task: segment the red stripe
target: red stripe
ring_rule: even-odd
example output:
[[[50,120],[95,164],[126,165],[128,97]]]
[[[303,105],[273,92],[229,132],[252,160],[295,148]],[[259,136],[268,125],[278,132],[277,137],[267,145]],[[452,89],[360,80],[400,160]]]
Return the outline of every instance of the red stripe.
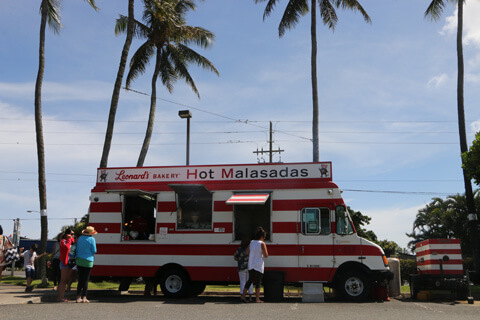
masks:
[[[273,222],[272,225],[272,234],[285,233],[297,233],[297,223],[295,222]]]
[[[122,202],[92,202],[90,205],[90,212],[96,213],[105,212],[121,212],[122,210]]]
[[[204,281],[234,283],[239,282],[238,271],[236,267],[185,267],[192,281]],[[157,271],[162,266],[116,266],[94,265],[90,275],[95,276],[130,277],[154,277]],[[319,281],[330,281],[336,269],[328,268],[266,268],[265,271],[281,271],[285,272],[284,282]]]
[[[448,275],[463,275],[463,270],[443,270],[443,274]],[[439,275],[441,274],[440,270],[421,270],[422,271],[418,273],[420,274],[431,275]]]
[[[308,189],[317,188],[338,189],[337,185],[331,181],[328,181],[324,178],[312,178],[310,179],[294,179],[260,180],[233,180],[219,181],[179,181],[164,183],[166,182],[134,182],[112,183],[104,183],[98,182],[91,192],[104,192],[107,190],[131,190],[135,189],[154,192],[169,191],[173,191],[168,185],[169,183],[182,184],[203,184],[208,189],[213,191],[222,190],[234,190],[243,191],[278,189]]]
[[[169,202],[163,202],[163,201],[157,203],[157,210],[159,213],[162,212],[168,212],[166,213],[176,212],[177,208],[176,203],[175,201]]]
[[[291,211],[300,210],[301,208],[312,207],[324,207],[329,209],[334,210],[336,206],[344,203],[341,198],[338,199],[312,199],[290,200],[273,200],[272,211]]]
[[[417,256],[422,256],[435,254],[438,255],[459,254],[461,254],[461,250],[459,249],[431,249],[429,250],[428,250],[417,252]],[[443,257],[439,257],[440,260]]]

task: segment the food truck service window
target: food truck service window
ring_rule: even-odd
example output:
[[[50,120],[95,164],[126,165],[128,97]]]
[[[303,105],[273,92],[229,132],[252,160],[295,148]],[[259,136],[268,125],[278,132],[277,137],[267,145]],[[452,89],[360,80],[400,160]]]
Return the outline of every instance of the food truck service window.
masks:
[[[213,199],[212,194],[204,185],[187,184],[179,185],[170,184],[169,187],[173,189],[176,195],[177,217],[177,230],[183,230],[197,229],[212,230],[212,211],[213,207],[212,203]]]
[[[123,195],[122,232],[122,240],[126,241],[139,240],[155,240],[156,202],[156,195],[144,192],[128,192]]]
[[[242,240],[245,236],[253,240],[253,234],[258,226],[263,227],[267,234],[266,240],[271,240],[271,207],[270,192],[263,192],[261,193],[250,194],[242,193],[236,193],[225,202],[228,204],[233,205],[234,219],[234,240]]]
[[[330,234],[330,210],[327,208],[303,208],[301,211],[301,217],[302,221],[301,226],[302,230],[302,234],[309,235],[319,235],[317,234],[325,235]]]

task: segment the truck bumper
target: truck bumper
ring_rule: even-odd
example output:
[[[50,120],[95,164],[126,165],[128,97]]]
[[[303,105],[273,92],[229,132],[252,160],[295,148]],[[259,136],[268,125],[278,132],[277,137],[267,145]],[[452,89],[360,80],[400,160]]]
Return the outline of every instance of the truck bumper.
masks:
[[[381,282],[384,280],[390,281],[391,280],[394,278],[394,274],[392,271],[388,270],[382,270],[380,271],[373,271],[372,276],[373,280],[376,281]]]

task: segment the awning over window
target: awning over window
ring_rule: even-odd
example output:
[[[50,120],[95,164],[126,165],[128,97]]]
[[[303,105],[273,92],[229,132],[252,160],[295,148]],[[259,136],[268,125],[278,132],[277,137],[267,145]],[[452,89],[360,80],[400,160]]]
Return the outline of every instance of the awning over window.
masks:
[[[169,184],[168,186],[172,189],[177,193],[195,194],[198,195],[206,195],[210,196],[211,192],[202,184]]]
[[[265,204],[265,203],[269,196],[269,194],[236,194],[232,196],[226,201],[226,204]]]

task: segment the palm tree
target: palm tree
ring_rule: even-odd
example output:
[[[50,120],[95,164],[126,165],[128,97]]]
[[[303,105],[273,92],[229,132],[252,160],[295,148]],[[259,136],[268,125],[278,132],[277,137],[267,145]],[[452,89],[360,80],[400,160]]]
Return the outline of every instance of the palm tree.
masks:
[[[463,13],[465,0],[458,1],[456,0],[433,0],[430,4],[425,12],[425,17],[435,20],[439,20],[447,2],[457,3],[457,37],[456,41],[457,45],[457,106],[460,147],[461,155],[468,151],[465,122],[464,101],[464,68],[463,45]],[[463,174],[467,207],[469,213],[473,215],[469,216],[470,224],[469,222],[473,246],[473,255],[476,274],[480,274],[480,246],[478,226],[478,220],[474,220],[473,217],[476,212],[474,197],[471,182],[471,178],[467,173],[465,168],[463,168]]]
[[[151,93],[150,110],[146,132],[142,148],[137,163],[137,167],[143,166],[152,135],[156,108],[156,84],[157,78],[161,79],[163,85],[172,93],[174,83],[180,78],[184,79],[193,91],[200,97],[195,84],[188,70],[188,65],[192,62],[207,70],[215,72],[218,76],[218,71],[210,61],[189,47],[190,43],[205,48],[210,47],[214,39],[214,34],[204,28],[187,26],[185,16],[189,10],[195,10],[194,0],[144,0],[144,8],[143,18],[145,24],[135,20],[135,35],[146,40],[137,50],[131,59],[129,72],[126,81],[126,88],[130,86],[132,80],[144,73],[151,57],[155,55],[155,64],[153,76],[151,82]],[[121,16],[117,21],[116,27],[119,32],[123,32],[127,25],[127,17]]]
[[[317,73],[317,50],[316,21],[316,14],[317,0],[311,0],[311,71],[312,93],[313,110],[312,131],[313,155],[313,162],[319,162],[319,126],[318,122],[319,112],[318,96]],[[359,11],[367,23],[372,21],[366,12],[357,0],[319,0],[320,15],[324,23],[330,29],[334,30],[338,20],[335,8],[349,9],[355,11]],[[299,19],[309,11],[308,0],[289,0],[281,20],[278,28],[279,32],[279,37],[282,37],[287,29],[292,29],[298,23]],[[280,0],[255,0],[256,3],[268,1],[264,11],[263,19],[270,15],[277,4]]]
[[[45,67],[45,32],[47,23],[52,29],[54,33],[58,34],[62,26],[60,22],[60,0],[42,0],[40,8],[41,19],[40,30],[39,55],[39,65],[35,87],[35,118],[36,136],[38,167],[38,181],[39,191],[41,230],[40,252],[45,252],[47,243],[48,233],[47,206],[46,188],[45,167],[45,157],[43,131],[41,101],[41,97],[44,71]],[[46,274],[45,256],[43,256],[40,261],[39,273],[42,279],[42,286],[48,285]],[[93,8],[97,9],[94,0],[86,0]]]
[[[100,167],[103,168],[107,167],[110,148],[113,134],[115,117],[119,99],[121,87],[128,56],[129,51],[132,41],[133,37],[134,25],[134,0],[128,0],[128,16],[126,40],[125,41],[122,52],[121,57],[113,92],[112,96],[110,109],[104,144],[103,152],[100,163]]]

